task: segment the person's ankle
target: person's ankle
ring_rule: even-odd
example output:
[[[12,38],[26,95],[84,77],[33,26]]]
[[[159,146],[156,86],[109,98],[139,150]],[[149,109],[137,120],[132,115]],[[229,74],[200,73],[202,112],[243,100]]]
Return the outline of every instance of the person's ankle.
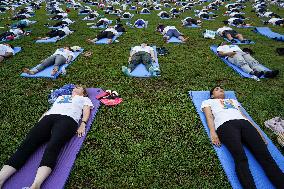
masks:
[[[40,189],[41,184],[35,181],[30,188],[31,189]]]

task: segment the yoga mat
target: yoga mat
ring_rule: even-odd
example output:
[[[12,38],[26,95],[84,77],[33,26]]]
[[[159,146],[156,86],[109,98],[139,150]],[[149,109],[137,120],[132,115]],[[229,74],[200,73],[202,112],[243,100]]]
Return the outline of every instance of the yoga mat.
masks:
[[[217,46],[214,45],[209,48],[226,64],[230,67],[234,69],[236,72],[240,74],[240,76],[247,78],[251,78],[253,76],[245,72],[240,68],[237,66],[236,66],[230,62],[230,61],[223,57],[220,57],[217,52]],[[271,71],[271,70],[262,65],[261,66],[267,71]],[[263,76],[260,78],[264,78]]]
[[[35,44],[36,43],[55,43],[60,40],[64,39],[67,35],[64,36],[60,38],[56,37],[45,39],[36,40]]]
[[[102,38],[104,39],[101,39],[95,42],[95,44],[109,44],[107,43],[108,39],[106,38]],[[118,35],[115,35],[112,39],[112,44],[121,34],[122,36],[123,32],[118,32]]]
[[[140,14],[152,14],[150,13],[144,13],[140,12]]]
[[[13,51],[14,49],[14,55],[18,53],[22,50],[21,47],[14,47]]]
[[[54,169],[50,175],[42,185],[41,189],[63,189],[66,182],[70,173],[76,158],[76,156],[79,152],[82,145],[86,137],[86,135],[80,138],[75,135],[62,149],[57,161],[57,163]],[[46,145],[41,146],[29,159],[23,167],[18,171],[4,184],[3,189],[21,189],[24,187],[29,187],[32,183],[36,174],[36,172],[40,162]],[[92,110],[88,121],[86,127],[86,134],[87,134],[91,126],[100,105],[100,101],[94,98],[104,90],[97,88],[88,88],[87,91],[92,102],[94,106]]]
[[[147,71],[145,66],[143,64],[139,64],[131,73],[132,76],[137,77],[154,77],[152,76],[151,76],[149,72]],[[153,63],[153,67],[155,68],[159,68],[158,59],[157,55],[156,46],[152,46],[153,50],[154,48],[155,56],[155,63]]]
[[[231,43],[231,41],[229,39],[225,38],[223,39],[230,43],[236,45],[249,44],[255,44],[255,42],[251,41],[249,42],[251,43],[246,43],[248,42],[244,43],[243,43],[238,39],[233,39],[237,41],[237,43]]]
[[[166,20],[171,19],[171,17],[167,18],[169,17],[160,17],[160,19]]]
[[[30,75],[26,73],[22,73],[20,76],[28,78],[45,78],[56,79],[62,72],[62,68],[64,67],[65,69],[72,64],[77,57],[82,53],[84,49],[82,49],[79,51],[74,52],[75,57],[73,57],[73,58],[69,64],[65,64],[60,66],[59,71],[53,76],[51,76],[51,71],[53,70],[53,66],[50,66],[40,72],[36,73],[38,74]],[[38,64],[37,66],[31,69],[32,70],[36,68],[36,67],[40,65]]]
[[[240,189],[242,188],[239,181],[235,171],[235,166],[234,161],[230,153],[227,148],[223,144],[220,148],[213,145],[214,150],[215,150],[227,177],[233,189]],[[248,158],[248,163],[256,185],[257,189],[274,189],[274,187],[266,176],[263,170],[259,164],[249,150],[245,146],[245,152]],[[204,128],[210,140],[210,133],[207,125],[206,118],[204,114],[201,110],[202,101],[209,99],[210,97],[209,91],[189,91],[189,96],[192,100],[197,112],[198,112]],[[245,114],[254,124],[262,133],[268,143],[267,147],[271,154],[274,159],[282,171],[284,171],[284,158],[280,151],[276,147],[272,142],[260,128],[253,120],[246,111],[242,107],[242,110]],[[225,91],[225,98],[237,99],[233,91]]]
[[[131,14],[130,18],[125,18],[121,17],[120,19],[123,20],[128,20],[133,18],[134,16],[134,14]]]
[[[106,28],[106,25],[102,25],[98,27],[95,25],[91,26],[90,28],[94,29],[101,28]],[[111,24],[112,24],[112,20],[109,20],[108,25]]]
[[[175,37],[171,37],[167,42],[168,43],[183,43],[181,40]]]
[[[278,41],[284,41],[284,35],[271,31],[271,29],[267,27],[255,27],[253,31],[260,34],[272,39],[274,39]]]
[[[192,24],[193,25],[188,25],[184,27],[191,28],[197,28],[202,27],[200,25]]]

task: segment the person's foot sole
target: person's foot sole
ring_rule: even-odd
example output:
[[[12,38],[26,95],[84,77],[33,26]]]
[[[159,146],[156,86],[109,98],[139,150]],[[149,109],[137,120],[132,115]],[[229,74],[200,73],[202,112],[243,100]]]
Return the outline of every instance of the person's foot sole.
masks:
[[[122,66],[122,71],[126,76],[131,77],[132,76],[127,67],[126,66]]]

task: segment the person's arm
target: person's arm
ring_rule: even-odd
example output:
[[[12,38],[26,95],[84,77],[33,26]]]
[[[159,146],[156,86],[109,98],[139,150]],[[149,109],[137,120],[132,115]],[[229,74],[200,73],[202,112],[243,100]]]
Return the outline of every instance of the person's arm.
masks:
[[[217,51],[219,56],[225,57],[226,56],[232,57],[237,53],[235,52],[228,52],[226,53],[222,51]]]
[[[215,130],[213,115],[211,109],[211,108],[212,107],[208,106],[202,109],[205,115],[208,127],[210,131],[210,135],[212,143],[217,146],[220,147],[221,145],[221,143]]]
[[[239,106],[238,109],[244,118],[246,118],[257,131],[266,145],[268,144],[265,138],[261,132],[254,124],[244,113],[242,110],[241,106]]]
[[[91,107],[86,105],[83,108],[83,115],[81,123],[78,129],[77,128],[77,133],[78,137],[81,137],[85,135],[86,125],[89,118],[90,114]]]

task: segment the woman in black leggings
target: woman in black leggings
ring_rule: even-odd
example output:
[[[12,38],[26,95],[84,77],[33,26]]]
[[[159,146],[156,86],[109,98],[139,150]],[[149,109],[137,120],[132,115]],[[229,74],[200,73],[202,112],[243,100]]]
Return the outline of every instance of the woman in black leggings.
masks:
[[[39,189],[41,185],[51,172],[56,164],[57,158],[63,146],[77,133],[78,137],[84,136],[85,132],[85,127],[90,115],[90,110],[93,106],[92,102],[87,96],[86,89],[81,86],[76,86],[73,90],[71,95],[64,95],[57,98],[53,105],[42,117],[30,131],[20,146],[3,167],[0,172],[0,189],[8,178],[23,166],[28,159],[42,144],[47,143],[40,165],[33,183],[30,189]],[[79,123],[80,119],[82,120],[80,126]]]
[[[211,89],[210,94],[211,98],[202,102],[202,109],[205,114],[208,126],[210,130],[210,134],[213,145],[220,146],[222,142],[228,149],[234,158],[236,172],[240,182],[244,189],[255,189],[256,187],[253,178],[249,169],[248,161],[243,148],[243,143],[247,146],[260,164],[265,172],[267,176],[277,189],[284,189],[284,174],[278,166],[269,152],[266,145],[266,141],[261,133],[243,113],[240,109],[239,103],[233,99],[225,99],[224,90],[218,86]]]

